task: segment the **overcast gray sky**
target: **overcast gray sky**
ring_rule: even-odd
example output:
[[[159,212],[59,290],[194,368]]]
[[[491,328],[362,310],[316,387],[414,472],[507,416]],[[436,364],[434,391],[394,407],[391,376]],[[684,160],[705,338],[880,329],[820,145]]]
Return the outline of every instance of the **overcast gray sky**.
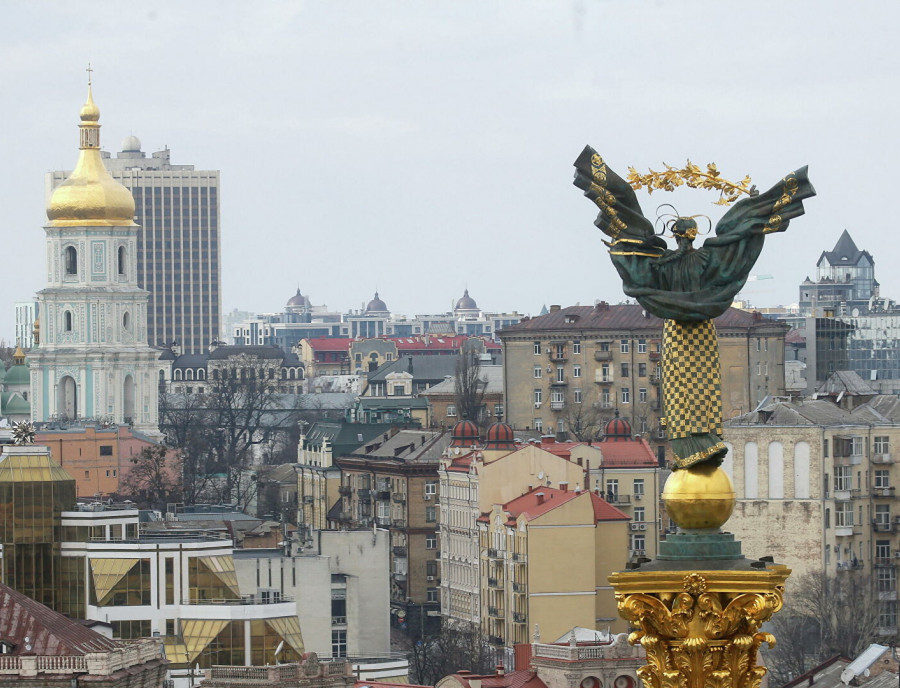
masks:
[[[754,273],[774,275],[748,296],[760,306],[796,301],[797,284],[846,227],[861,247],[873,253],[882,293],[900,299],[899,244],[891,214],[897,174],[900,71],[897,3],[845,2],[594,1],[308,2],[3,2],[0,80],[4,96],[0,150],[0,206],[3,246],[0,337],[12,338],[14,301],[31,297],[44,283],[44,172],[72,167],[77,157],[77,115],[85,96],[85,63],[92,62],[105,150],[118,151],[125,135],[136,134],[147,153],[169,145],[175,163],[222,170],[223,308],[278,311],[298,286],[316,303],[340,310],[360,306],[377,287],[392,311],[410,314],[443,311],[467,286],[482,308],[536,313],[543,304],[622,300],[621,287],[592,223],[596,210],[571,183],[573,160],[587,142],[599,150],[614,169],[715,161],[726,178],[750,174],[762,190],[806,163],[819,196],[806,202],[807,215],[768,240]],[[638,195],[649,217],[662,202],[674,202],[682,214],[722,215],[712,192]]]

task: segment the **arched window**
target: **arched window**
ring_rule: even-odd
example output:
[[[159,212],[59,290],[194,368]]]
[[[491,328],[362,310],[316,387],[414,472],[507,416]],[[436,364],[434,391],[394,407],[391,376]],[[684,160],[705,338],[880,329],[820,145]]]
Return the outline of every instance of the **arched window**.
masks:
[[[77,250],[72,246],[67,246],[65,250],[65,273],[68,275],[77,275]]]
[[[130,313],[126,311],[123,315],[122,323],[125,330],[129,329],[131,324],[130,317]]]
[[[174,372],[174,379],[178,381],[182,380],[182,370],[177,368]]]
[[[286,369],[282,369],[281,374],[281,378],[282,380],[286,380],[287,378],[287,371]]]
[[[197,379],[200,380],[205,380],[206,375],[205,374],[205,370],[201,369],[198,369],[197,374]]]
[[[64,314],[64,332],[73,332],[73,317],[72,312],[67,310]]]
[[[268,371],[268,378],[269,380],[273,380],[275,375],[275,372],[273,368],[270,368]]]
[[[126,273],[126,252],[124,246],[120,246],[118,249],[118,274],[124,276]]]
[[[289,372],[289,378],[290,380],[294,380],[295,378],[295,371],[294,369],[290,369]]]
[[[186,372],[186,380],[193,380],[194,378],[194,373],[193,369],[187,369]]]
[[[219,378],[219,373],[218,369],[214,369],[213,372],[213,378],[214,380],[218,380]]]

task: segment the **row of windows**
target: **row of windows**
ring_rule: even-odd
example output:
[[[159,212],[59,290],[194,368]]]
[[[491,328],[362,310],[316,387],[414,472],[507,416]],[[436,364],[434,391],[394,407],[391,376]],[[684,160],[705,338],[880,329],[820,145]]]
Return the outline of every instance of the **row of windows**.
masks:
[[[547,352],[562,358],[565,354],[565,343],[549,344]],[[640,354],[648,353],[648,341],[644,338],[638,338],[636,341],[636,351]],[[620,353],[630,353],[632,340],[624,338],[619,340],[619,349]],[[576,340],[572,342],[572,354],[582,354],[581,341]],[[533,344],[533,349],[534,355],[541,355],[543,349],[542,342],[536,340]],[[610,351],[610,342],[605,341],[598,344],[600,351],[606,352]],[[656,351],[660,352],[661,344],[657,344]]]

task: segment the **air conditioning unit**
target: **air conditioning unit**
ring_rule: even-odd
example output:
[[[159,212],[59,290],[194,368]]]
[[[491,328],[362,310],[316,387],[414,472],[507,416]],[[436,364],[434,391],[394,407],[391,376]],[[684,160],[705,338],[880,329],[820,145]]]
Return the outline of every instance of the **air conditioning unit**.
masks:
[[[435,579],[435,577],[433,576],[426,576],[426,580],[429,581],[434,581]]]
[[[646,530],[647,527],[646,524],[641,523],[643,524],[639,524],[639,530],[643,530],[642,531]]]
[[[426,494],[425,493],[424,498],[426,501],[430,501],[433,499],[433,495],[431,494]]]
[[[631,530],[636,531],[634,530],[639,530],[639,524],[637,523],[632,523],[631,526]]]
[[[541,407],[541,402],[536,402],[535,401],[534,406],[536,409],[540,409]]]
[[[634,497],[635,501],[639,501],[641,500],[643,495],[641,494],[634,494]]]

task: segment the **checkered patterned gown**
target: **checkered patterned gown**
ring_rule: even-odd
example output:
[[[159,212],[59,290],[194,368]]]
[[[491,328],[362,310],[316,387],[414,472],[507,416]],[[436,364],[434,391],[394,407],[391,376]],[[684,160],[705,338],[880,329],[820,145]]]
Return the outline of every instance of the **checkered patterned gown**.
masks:
[[[679,468],[686,468],[702,461],[722,462],[726,449],[721,439],[722,423],[721,380],[717,337],[715,327],[711,320],[696,322],[681,322],[669,319],[664,321],[663,358],[663,391],[666,431]]]

